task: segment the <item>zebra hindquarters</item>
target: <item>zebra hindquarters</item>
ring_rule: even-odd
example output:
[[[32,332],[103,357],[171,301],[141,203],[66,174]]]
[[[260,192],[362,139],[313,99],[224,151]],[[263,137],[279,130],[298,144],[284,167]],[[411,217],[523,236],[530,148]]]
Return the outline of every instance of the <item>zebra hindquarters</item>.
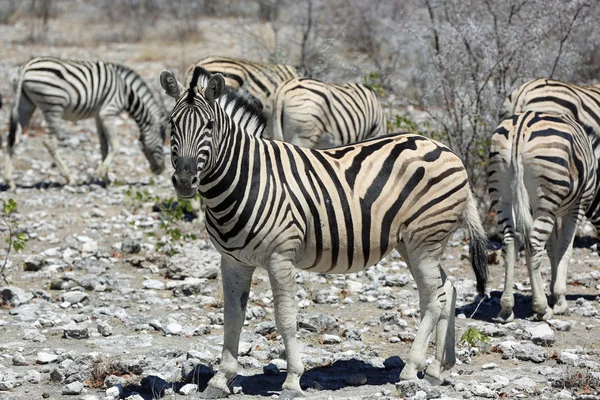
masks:
[[[553,274],[553,284],[563,293],[566,279],[566,264],[570,254],[575,229],[588,206],[595,190],[595,173],[597,164],[590,141],[583,129],[568,117],[528,112],[506,119],[499,127],[492,138],[489,172],[490,195],[496,208],[506,250],[504,251],[506,268],[505,291],[503,295],[503,310],[500,315],[500,320],[511,319],[514,302],[508,299],[513,283],[514,261],[514,227],[524,237],[528,270],[531,282],[533,309],[537,317],[544,320],[550,318],[554,312],[548,307],[541,276],[541,262],[546,245],[554,246],[552,234],[560,238],[560,256],[562,263],[552,260]],[[567,223],[556,224],[564,219]]]

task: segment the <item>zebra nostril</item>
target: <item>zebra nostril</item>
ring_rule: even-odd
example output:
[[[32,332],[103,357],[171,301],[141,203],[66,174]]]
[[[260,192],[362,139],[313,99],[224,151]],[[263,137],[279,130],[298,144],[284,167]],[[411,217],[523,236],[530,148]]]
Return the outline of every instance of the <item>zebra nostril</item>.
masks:
[[[192,186],[197,186],[198,184],[198,177],[196,176],[195,175],[192,179]]]
[[[171,178],[173,186],[177,186],[177,179],[175,175],[172,175],[172,180]]]

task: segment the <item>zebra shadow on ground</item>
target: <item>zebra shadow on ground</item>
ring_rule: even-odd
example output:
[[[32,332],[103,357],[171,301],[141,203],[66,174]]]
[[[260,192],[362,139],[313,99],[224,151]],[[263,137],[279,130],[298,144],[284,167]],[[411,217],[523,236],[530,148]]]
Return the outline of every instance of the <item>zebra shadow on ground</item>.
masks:
[[[391,368],[378,368],[361,360],[353,359],[336,361],[330,365],[312,368],[306,371],[301,378],[301,386],[303,390],[337,390],[352,386],[363,385],[381,386],[386,384],[399,382],[399,376],[404,363],[397,355],[387,359],[385,364]],[[215,372],[211,367],[199,363],[188,375],[184,382],[170,383],[156,376],[147,376],[143,378],[139,385],[128,385],[124,387],[118,385],[121,399],[136,394],[147,400],[163,397],[169,388],[176,392],[188,383],[198,384],[198,391],[203,393]],[[270,397],[274,394],[281,392],[286,376],[285,371],[277,375],[258,374],[247,376],[238,375],[232,383],[232,387],[241,387],[241,391],[246,395]]]
[[[456,308],[455,315],[463,314],[468,318],[481,321],[494,322],[494,318],[496,318],[501,310],[500,299],[502,295],[502,291],[492,291],[479,305],[479,297],[474,302]],[[534,316],[532,305],[532,296],[519,293],[514,293],[515,300],[515,304],[513,309],[515,320],[520,319],[529,319]],[[600,298],[600,295],[584,294],[568,294],[566,297],[567,301],[573,302],[580,298],[590,301]]]
[[[68,185],[62,182],[50,181],[41,181],[30,185],[17,184],[16,187],[22,189],[47,189],[56,188],[60,189]],[[70,185],[73,187],[78,187],[96,185],[106,189],[107,183],[101,180],[88,180],[81,183]],[[0,192],[9,191],[9,188],[7,184],[0,183]]]

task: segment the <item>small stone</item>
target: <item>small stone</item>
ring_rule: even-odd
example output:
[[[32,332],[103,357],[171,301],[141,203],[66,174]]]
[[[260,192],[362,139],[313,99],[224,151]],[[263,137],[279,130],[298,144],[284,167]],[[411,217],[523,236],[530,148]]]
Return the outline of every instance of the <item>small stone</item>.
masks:
[[[28,364],[24,356],[20,353],[15,353],[15,354],[12,359],[12,361],[13,365],[18,366],[25,366]]]
[[[145,280],[143,283],[143,287],[147,289],[163,290],[165,288],[165,284],[162,282],[158,280],[148,279],[150,280]]]
[[[194,392],[197,392],[198,390],[198,386],[197,384],[189,383],[180,388],[178,393],[184,395],[189,395]]]
[[[22,289],[18,287],[14,286],[9,286],[7,287],[0,288],[0,298],[1,302],[6,304],[10,306],[16,307],[20,305],[27,304],[34,297],[32,293],[27,293]]]
[[[263,372],[265,375],[272,376],[276,376],[280,374],[280,370],[279,369],[275,364],[271,363],[269,363],[269,364],[263,367]]]
[[[494,363],[486,363],[488,364],[483,364],[482,367],[483,370],[490,370],[496,368],[498,365]]]
[[[105,337],[112,335],[112,326],[110,325],[105,321],[102,321],[97,324],[97,329],[100,334]]]
[[[553,344],[555,340],[554,332],[547,323],[542,323],[531,327],[526,327],[525,329],[531,336],[531,340],[536,344],[545,346],[549,346]]]
[[[72,322],[63,327],[63,338],[72,339],[89,339],[88,327],[79,325],[74,322]]]
[[[547,323],[558,331],[570,331],[571,328],[573,324],[573,321],[567,321],[555,319],[551,319],[553,320],[548,320]]]
[[[106,396],[108,397],[119,398],[122,390],[119,386],[115,386],[108,388],[105,392]]]
[[[140,243],[130,239],[128,239],[123,241],[121,251],[125,254],[136,254],[140,252],[141,251],[141,247]]]
[[[82,249],[82,253],[97,253],[98,251],[98,245],[96,241],[94,240],[90,240],[90,241],[83,243],[81,249]]]
[[[342,340],[339,336],[335,335],[325,334],[327,335],[323,335],[321,341],[322,344],[338,344],[342,342]]]
[[[77,291],[70,291],[72,292],[68,292],[64,293],[62,297],[63,301],[67,302],[71,304],[76,304],[80,303],[84,304],[89,302],[88,296],[83,292]]]
[[[183,330],[183,326],[177,323],[173,322],[168,324],[164,327],[164,333],[167,335],[172,335],[176,336],[181,334]]]
[[[77,381],[65,385],[67,386],[63,389],[62,394],[67,395],[78,395],[82,393],[84,389],[84,385],[83,382]]]
[[[496,399],[498,396],[495,392],[488,388],[480,384],[476,384],[472,386],[471,386],[470,390],[473,395],[488,398]]]
[[[25,380],[28,382],[36,384],[40,383],[42,378],[41,373],[35,370],[30,370],[26,372],[25,376]]]
[[[566,351],[561,351],[560,356],[559,354],[558,362],[569,365],[574,366],[578,366],[580,363],[580,357],[576,354]]]
[[[402,368],[405,364],[402,359],[398,356],[391,356],[384,360],[383,363],[385,369],[389,370],[394,369],[398,369]]]
[[[356,373],[358,374],[353,374],[347,377],[345,380],[346,383],[352,386],[358,386],[365,385],[367,382],[367,376],[361,373]]]
[[[536,384],[532,379],[526,376],[524,376],[517,379],[512,382],[514,386],[518,389],[526,390],[530,390],[534,388]]]
[[[46,364],[54,362],[56,362],[58,357],[55,355],[50,354],[45,352],[38,352],[37,355],[36,362],[39,364]]]

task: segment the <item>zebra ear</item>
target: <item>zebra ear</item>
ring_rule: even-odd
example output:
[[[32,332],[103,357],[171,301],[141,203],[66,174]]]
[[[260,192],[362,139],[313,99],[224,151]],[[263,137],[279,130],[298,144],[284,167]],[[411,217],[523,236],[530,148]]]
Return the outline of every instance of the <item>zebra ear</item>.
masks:
[[[213,103],[215,99],[216,99],[222,95],[225,88],[225,84],[223,76],[219,72],[211,76],[209,80],[206,88],[204,93],[207,99],[210,103]]]
[[[183,92],[184,88],[179,81],[178,81],[173,73],[169,71],[163,71],[160,76],[160,82],[162,87],[165,91],[167,95],[177,100]]]

